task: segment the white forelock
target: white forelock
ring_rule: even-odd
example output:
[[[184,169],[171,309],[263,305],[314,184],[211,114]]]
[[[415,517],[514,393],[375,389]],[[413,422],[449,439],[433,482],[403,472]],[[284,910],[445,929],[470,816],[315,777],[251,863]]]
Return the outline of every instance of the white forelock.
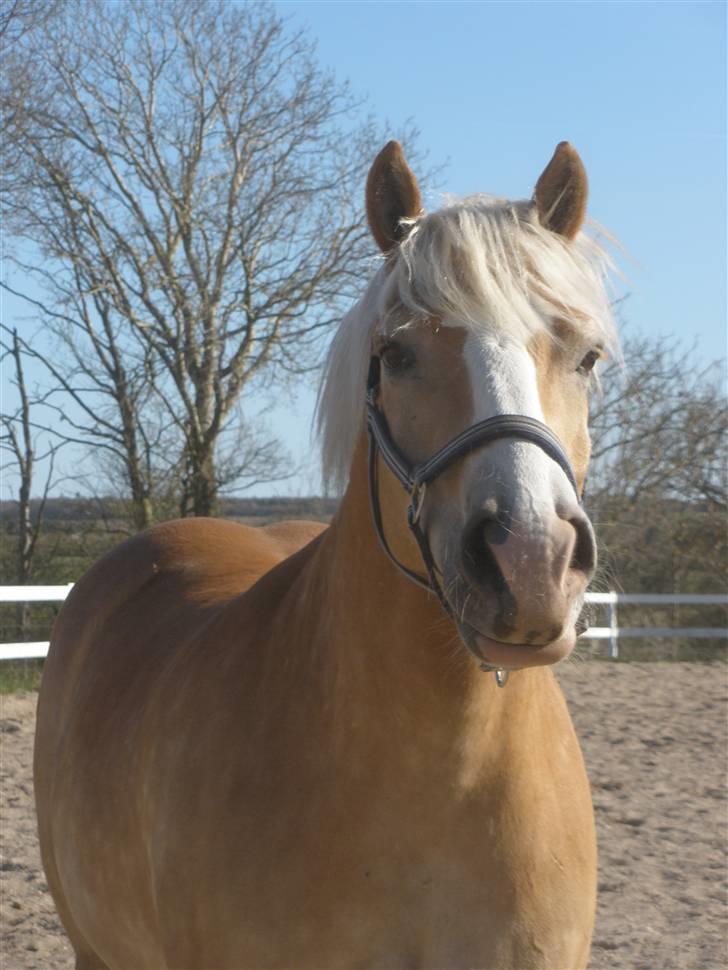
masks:
[[[394,265],[382,265],[360,300],[345,316],[330,346],[317,405],[317,422],[322,441],[323,476],[328,488],[341,489],[346,483],[355,445],[363,425],[364,390],[373,333],[380,327],[408,325],[429,316],[524,340],[560,317],[583,327],[587,321],[607,350],[618,352],[618,343],[606,285],[612,266],[606,251],[584,232],[571,241],[541,226],[533,202],[508,202],[484,195],[469,197],[412,221],[410,232],[399,248]]]

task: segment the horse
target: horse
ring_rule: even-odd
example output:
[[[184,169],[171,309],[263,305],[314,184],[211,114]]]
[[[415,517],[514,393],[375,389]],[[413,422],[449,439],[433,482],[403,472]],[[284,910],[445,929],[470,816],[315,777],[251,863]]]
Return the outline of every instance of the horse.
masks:
[[[344,493],[331,524],[289,523],[258,529],[212,519],[188,519],[158,524],[109,552],[75,585],[56,620],[39,696],[34,771],[40,845],[47,881],[81,970],[323,968],[584,968],[588,961],[596,898],[596,845],[590,790],[579,745],[552,667],[575,646],[583,595],[596,566],[595,538],[580,498],[589,461],[588,397],[596,361],[614,348],[606,253],[584,226],[587,189],[585,168],[571,144],[560,143],[528,200],[514,202],[477,194],[425,213],[419,187],[398,142],[389,142],[374,160],[366,182],[366,219],[381,253],[366,291],[340,324],[329,348],[318,404],[325,481]]]

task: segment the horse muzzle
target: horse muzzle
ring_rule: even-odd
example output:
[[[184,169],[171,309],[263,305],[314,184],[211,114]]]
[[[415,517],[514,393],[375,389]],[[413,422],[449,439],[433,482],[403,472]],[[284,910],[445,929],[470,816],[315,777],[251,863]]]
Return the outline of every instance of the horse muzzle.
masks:
[[[580,506],[570,502],[560,515],[555,511],[526,525],[505,510],[491,509],[474,513],[464,528],[458,557],[445,566],[445,589],[450,591],[452,610],[465,643],[478,657],[495,666],[529,666],[556,662],[568,654],[575,644],[577,623],[584,594],[596,566],[596,545],[591,524]]]

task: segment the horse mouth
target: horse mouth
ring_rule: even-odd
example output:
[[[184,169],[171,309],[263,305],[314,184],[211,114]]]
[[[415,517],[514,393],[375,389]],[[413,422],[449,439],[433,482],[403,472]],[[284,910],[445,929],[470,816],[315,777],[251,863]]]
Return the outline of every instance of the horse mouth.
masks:
[[[531,667],[553,665],[566,658],[572,651],[576,643],[577,633],[574,625],[570,625],[552,639],[544,643],[526,643],[506,642],[483,633],[466,622],[458,623],[461,637],[469,651],[481,662],[489,666],[507,670],[513,670]]]

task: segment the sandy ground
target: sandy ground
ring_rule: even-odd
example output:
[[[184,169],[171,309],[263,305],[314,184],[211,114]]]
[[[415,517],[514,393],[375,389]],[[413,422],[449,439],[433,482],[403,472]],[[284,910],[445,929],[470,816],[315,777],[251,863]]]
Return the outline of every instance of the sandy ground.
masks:
[[[728,667],[717,663],[709,665],[655,663],[622,665],[574,661],[559,667],[559,677],[567,694],[592,781],[600,845],[599,907],[591,963],[592,970],[619,968],[626,970],[724,970],[728,965],[728,902],[727,885],[728,808],[726,785],[728,734]],[[4,970],[66,970],[73,967],[72,954],[57,920],[39,862],[33,807],[31,772],[35,695],[21,694],[0,698],[1,855],[0,860],[1,920],[0,964]]]

